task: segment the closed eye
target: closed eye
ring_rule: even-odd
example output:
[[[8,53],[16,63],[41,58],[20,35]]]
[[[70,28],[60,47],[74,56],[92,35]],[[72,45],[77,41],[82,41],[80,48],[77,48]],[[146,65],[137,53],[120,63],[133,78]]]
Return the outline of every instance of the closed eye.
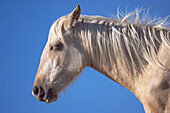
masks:
[[[63,43],[60,43],[56,45],[56,50],[58,51],[62,50],[63,45],[61,44]]]
[[[59,51],[61,51],[63,47],[63,44],[61,43],[57,43],[59,44],[56,44],[50,47],[50,51],[54,50]]]

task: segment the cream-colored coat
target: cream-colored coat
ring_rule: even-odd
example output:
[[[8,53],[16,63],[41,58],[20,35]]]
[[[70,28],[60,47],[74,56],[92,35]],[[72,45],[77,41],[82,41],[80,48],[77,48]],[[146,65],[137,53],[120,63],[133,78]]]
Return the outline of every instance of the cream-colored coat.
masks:
[[[114,19],[97,16],[80,16],[80,6],[78,5],[74,11],[68,16],[64,16],[59,19],[55,22],[51,28],[48,41],[45,47],[41,57],[41,61],[37,73],[35,81],[33,90],[33,94],[38,100],[43,101],[49,103],[57,100],[58,93],[62,91],[71,81],[73,81],[86,66],[90,66],[128,89],[137,96],[142,103],[146,112],[149,113],[170,113],[170,28],[165,26],[165,24],[161,23],[165,21],[160,21],[160,23],[152,24],[151,26],[151,21],[147,23],[142,23],[138,15],[135,20],[129,18],[135,14],[137,15],[140,11],[137,10],[122,19]]]

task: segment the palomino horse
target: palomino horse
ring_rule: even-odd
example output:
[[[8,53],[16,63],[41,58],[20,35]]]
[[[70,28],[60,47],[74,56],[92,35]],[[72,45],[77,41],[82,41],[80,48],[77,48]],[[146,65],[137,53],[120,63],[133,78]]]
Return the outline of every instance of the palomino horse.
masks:
[[[102,73],[109,78],[125,87],[135,94],[143,104],[144,108],[147,113],[170,113],[170,28],[165,25],[167,18],[156,22],[154,20],[145,22],[143,21],[148,19],[141,20],[139,14],[140,11],[136,10],[122,18],[113,19],[97,16],[84,16],[80,15],[81,10],[79,4],[70,15],[59,18],[51,27],[48,40],[41,57],[39,68],[35,80],[33,91],[33,95],[39,100],[49,103],[57,100],[57,95],[70,83],[79,75],[86,66],[89,66]]]

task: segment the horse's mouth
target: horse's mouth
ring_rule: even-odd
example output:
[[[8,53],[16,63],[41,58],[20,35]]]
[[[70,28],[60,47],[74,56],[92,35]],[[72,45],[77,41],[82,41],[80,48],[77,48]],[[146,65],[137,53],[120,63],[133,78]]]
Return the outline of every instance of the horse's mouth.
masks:
[[[42,102],[51,103],[57,100],[57,96],[54,97],[50,96],[50,97],[45,98],[47,99],[42,98],[44,99],[40,98],[38,98],[36,99]]]
[[[53,89],[51,87],[48,91],[46,101],[44,102],[49,103],[56,101],[57,99],[57,93],[56,95],[55,91],[51,90]]]
[[[38,100],[42,102],[50,103],[56,101],[58,96],[57,95],[54,91],[50,88],[46,94],[46,97],[44,94],[44,97],[39,96],[35,96],[37,99]],[[40,99],[40,97],[41,97],[41,98]]]
[[[48,104],[49,103],[51,103],[57,100],[57,97],[52,99],[48,98],[47,98],[45,102]]]

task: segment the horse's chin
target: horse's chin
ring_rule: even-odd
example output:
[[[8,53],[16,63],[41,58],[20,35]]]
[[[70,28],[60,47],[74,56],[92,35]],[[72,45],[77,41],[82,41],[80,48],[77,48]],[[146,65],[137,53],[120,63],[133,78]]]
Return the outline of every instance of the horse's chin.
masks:
[[[55,102],[57,100],[57,96],[56,96],[52,98],[42,99],[38,98],[36,99],[42,102],[46,102],[47,104],[50,103]]]
[[[43,98],[38,98],[36,99],[42,102],[50,103],[55,102],[58,98],[57,94],[54,93],[52,89],[51,88],[48,92],[47,96]]]
[[[45,100],[46,103],[51,103],[55,101],[56,101],[58,96],[57,97],[57,93],[55,93],[56,91],[51,88],[50,88],[48,92],[47,97]]]
[[[49,103],[55,102],[57,100],[57,96],[54,98],[47,98],[45,102],[48,104]]]

